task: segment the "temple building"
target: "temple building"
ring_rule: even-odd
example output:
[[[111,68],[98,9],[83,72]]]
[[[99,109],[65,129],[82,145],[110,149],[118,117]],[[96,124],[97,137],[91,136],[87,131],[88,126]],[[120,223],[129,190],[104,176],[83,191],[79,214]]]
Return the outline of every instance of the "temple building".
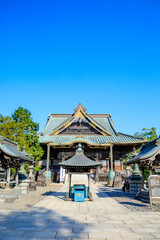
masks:
[[[110,114],[88,114],[86,109],[80,103],[76,109],[75,107],[73,114],[50,114],[47,121],[46,125],[43,131],[39,135],[40,143],[44,150],[44,154],[41,160],[41,164],[47,170],[51,170],[52,174],[52,181],[58,181],[59,177],[60,167],[58,163],[66,160],[74,156],[79,143],[81,143],[85,156],[97,162],[101,162],[101,166],[97,169],[97,176],[100,180],[104,180],[107,174],[110,170],[123,171],[123,166],[122,157],[128,152],[132,151],[133,147],[137,148],[141,146],[146,141],[142,138],[135,137],[133,136],[118,132],[115,126]]]

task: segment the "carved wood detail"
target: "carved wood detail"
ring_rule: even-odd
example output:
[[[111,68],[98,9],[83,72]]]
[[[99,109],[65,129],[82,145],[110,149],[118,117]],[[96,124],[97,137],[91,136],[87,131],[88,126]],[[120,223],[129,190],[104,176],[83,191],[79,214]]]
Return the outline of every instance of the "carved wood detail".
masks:
[[[72,122],[72,124],[68,127],[62,130],[60,134],[64,134],[68,135],[73,134],[77,134],[92,135],[98,135],[96,134],[100,135],[101,133],[90,125],[90,124],[83,119],[77,119],[76,121]]]

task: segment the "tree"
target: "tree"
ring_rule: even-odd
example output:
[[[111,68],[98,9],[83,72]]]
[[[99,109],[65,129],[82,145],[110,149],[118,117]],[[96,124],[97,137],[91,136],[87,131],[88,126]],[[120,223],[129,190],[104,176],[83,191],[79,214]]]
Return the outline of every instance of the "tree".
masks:
[[[22,149],[25,148],[25,150],[35,162],[35,166],[34,171],[40,170],[40,167],[38,167],[38,160],[40,160],[44,152],[39,142],[39,138],[37,134],[37,133],[39,129],[39,124],[33,121],[31,112],[28,109],[20,107],[16,110],[15,110],[11,117],[5,117],[1,115],[0,116],[0,135],[18,143],[20,147],[20,150],[24,150]],[[28,166],[26,163],[26,168],[28,171]]]
[[[19,123],[14,120],[10,117],[5,117],[2,115],[0,115],[0,135],[9,139],[12,141],[17,142],[19,144],[20,148],[22,151],[24,146],[25,148],[26,144],[24,129],[25,127],[23,123]]]
[[[142,137],[146,139],[147,140],[151,141],[157,138],[158,137],[156,132],[156,128],[154,127],[153,127],[150,129],[143,128],[142,131],[143,132],[137,132],[133,135],[136,137]]]
[[[12,119],[17,123],[25,125],[24,126],[24,131],[26,143],[26,150],[35,161],[36,163],[35,165],[37,171],[38,169],[37,164],[38,160],[40,160],[44,152],[39,142],[39,138],[37,134],[37,133],[39,129],[39,124],[33,121],[31,112],[28,109],[20,107],[17,110],[16,109],[12,115]]]

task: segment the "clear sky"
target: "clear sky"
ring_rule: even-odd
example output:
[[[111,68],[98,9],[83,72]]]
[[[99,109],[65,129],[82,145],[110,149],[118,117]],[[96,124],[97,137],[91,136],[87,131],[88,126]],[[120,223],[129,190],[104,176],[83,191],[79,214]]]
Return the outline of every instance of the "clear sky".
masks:
[[[44,127],[49,113],[71,113],[80,101],[87,109],[89,113],[110,113],[119,132],[133,134],[143,128],[157,127],[158,134],[160,134],[160,0],[149,0],[125,1],[99,0],[71,1],[51,0],[39,1],[21,0],[17,1],[1,0],[0,5],[0,114],[9,115],[20,106],[27,108],[32,112],[34,120],[40,123],[40,131]]]

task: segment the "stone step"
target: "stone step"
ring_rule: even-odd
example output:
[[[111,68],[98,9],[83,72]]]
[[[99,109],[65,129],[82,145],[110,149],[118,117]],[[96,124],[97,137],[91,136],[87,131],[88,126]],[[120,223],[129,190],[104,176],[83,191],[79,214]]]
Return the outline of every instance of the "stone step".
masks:
[[[149,192],[147,188],[147,190],[142,189],[137,195],[137,198],[145,202],[149,202],[150,200],[149,196]]]

